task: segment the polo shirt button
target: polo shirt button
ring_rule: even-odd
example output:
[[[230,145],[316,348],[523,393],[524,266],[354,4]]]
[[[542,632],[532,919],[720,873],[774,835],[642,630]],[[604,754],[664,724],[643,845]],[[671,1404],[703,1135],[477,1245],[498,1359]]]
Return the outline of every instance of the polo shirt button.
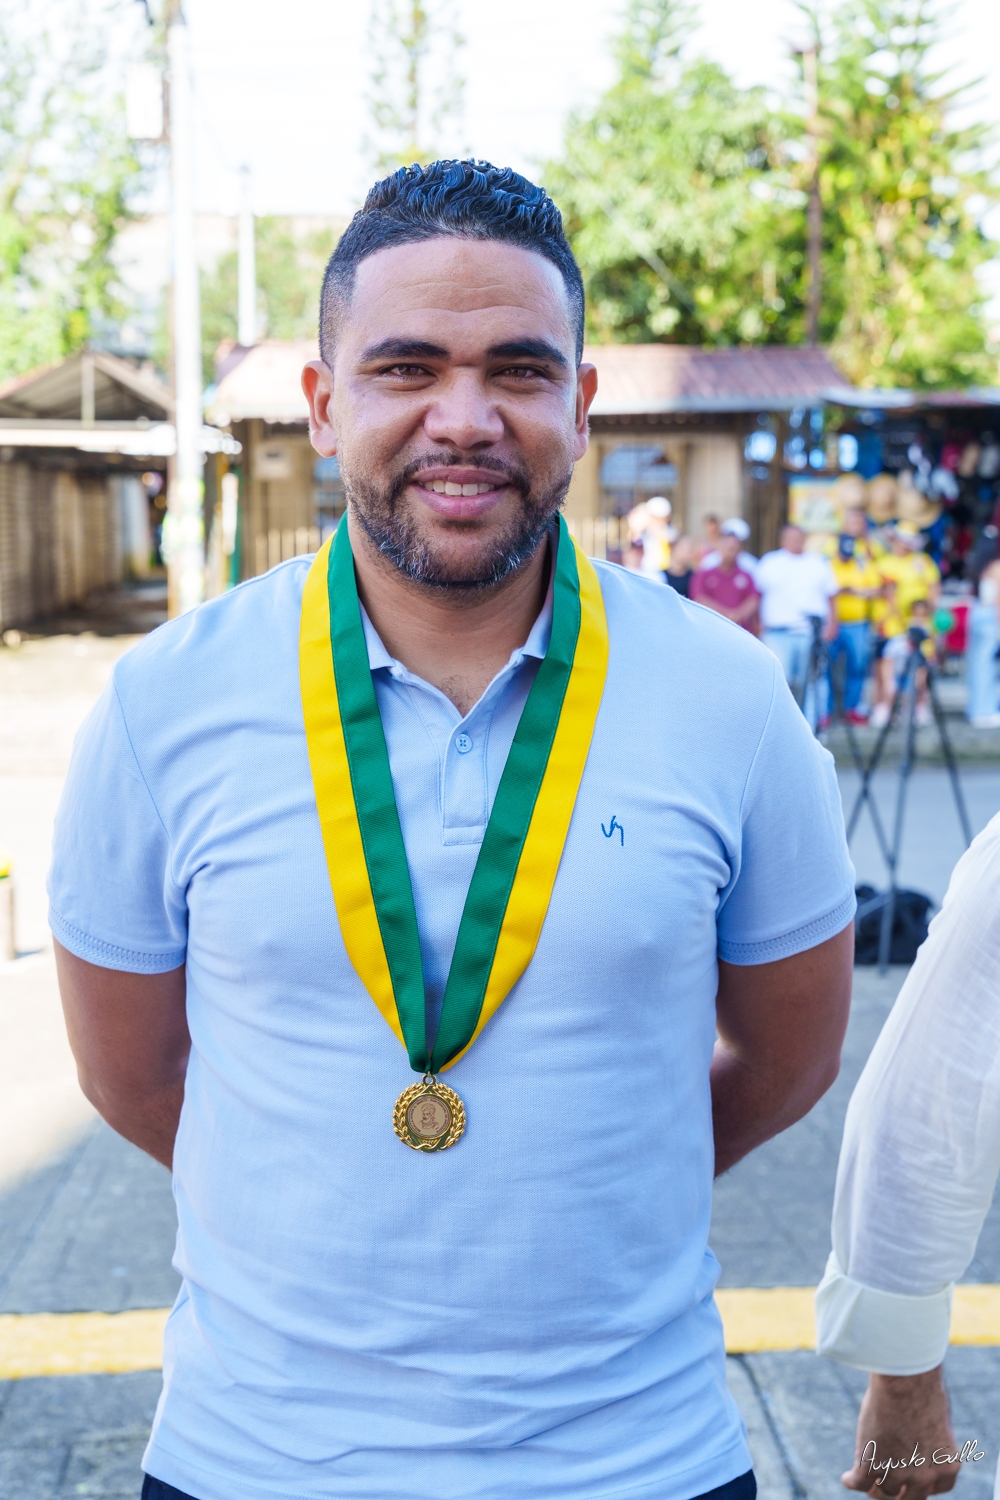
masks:
[[[457,749],[461,754],[465,754],[472,750],[473,746],[473,740],[468,734],[463,732],[456,737],[455,744]]]

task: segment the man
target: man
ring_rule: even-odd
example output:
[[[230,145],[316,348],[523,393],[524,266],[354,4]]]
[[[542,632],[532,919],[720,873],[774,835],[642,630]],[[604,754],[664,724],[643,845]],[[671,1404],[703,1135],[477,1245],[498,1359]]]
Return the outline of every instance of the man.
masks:
[[[870,623],[872,604],[881,587],[881,577],[872,559],[867,539],[867,518],[862,510],[852,509],[845,512],[836,555],[831,559],[838,590],[834,600],[838,631],[831,644],[829,660],[832,683],[837,661],[843,656],[845,664],[843,706],[845,719],[854,724],[865,724],[868,716],[862,702],[870,652]]]
[[[760,597],[755,587],[752,576],[739,565],[741,539],[738,534],[726,529],[727,522],[722,528],[718,551],[719,563],[709,568],[702,568],[693,574],[691,582],[691,597],[756,635]]]
[[[859,1416],[855,1461],[842,1480],[848,1489],[915,1500],[953,1488],[963,1450],[968,1465],[997,1461],[953,1432],[941,1370],[948,1343],[953,1284],[965,1274],[995,1190],[1000,1162],[1000,831],[1000,815],[982,832],[956,866],[944,901],[855,1088],[846,1118],[833,1213],[833,1250],[816,1298],[817,1347],[826,1357],[872,1373]]]
[[[736,537],[741,544],[737,559],[740,569],[753,579],[758,560],[754,555],[743,549],[751,534],[749,525],[742,517],[735,517],[724,521],[718,529],[718,545],[712,550],[705,553],[700,560],[699,567],[702,571],[718,567],[721,559],[721,539],[727,535]]]
[[[810,665],[817,630],[828,643],[835,637],[837,627],[831,601],[839,588],[828,558],[817,552],[805,552],[805,533],[794,524],[782,528],[779,548],[762,556],[755,573],[755,583],[761,595],[762,640],[780,660],[787,681],[792,685],[810,725],[823,727],[827,719],[827,680],[824,674],[814,675]]]
[[[400,171],[376,186],[340,241],[324,279],[320,358],[303,372],[315,449],[339,458],[350,509],[317,559],[295,559],[160,630],[126,657],[80,738],[59,821],[51,894],[66,1009],[84,1088],[113,1126],[173,1167],[183,1286],[166,1331],[163,1395],[144,1462],[148,1500],[294,1498],[596,1500],[629,1493],[749,1500],[755,1489],[740,1419],[725,1389],[723,1336],[711,1293],[719,1270],[707,1247],[712,1175],[802,1115],[834,1079],[850,995],[853,889],[831,759],[812,741],[768,652],[671,590],[579,554],[557,513],[583,451],[597,374],[581,361],[584,292],[555,207],[538,187],[485,163],[441,162]]]

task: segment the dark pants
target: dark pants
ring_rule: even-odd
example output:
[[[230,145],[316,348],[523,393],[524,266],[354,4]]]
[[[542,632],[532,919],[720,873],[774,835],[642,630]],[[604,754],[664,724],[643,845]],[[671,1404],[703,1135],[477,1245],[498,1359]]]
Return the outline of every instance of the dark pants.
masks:
[[[738,1478],[699,1497],[693,1497],[693,1500],[755,1500],[757,1488],[752,1469]],[[194,1498],[146,1474],[142,1491],[142,1500],[194,1500]]]

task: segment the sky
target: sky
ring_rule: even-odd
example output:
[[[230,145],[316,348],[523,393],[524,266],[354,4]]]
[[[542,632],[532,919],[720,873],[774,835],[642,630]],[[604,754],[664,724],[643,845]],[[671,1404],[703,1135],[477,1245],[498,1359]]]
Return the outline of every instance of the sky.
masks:
[[[363,147],[367,118],[365,96],[372,63],[366,47],[368,0],[187,0],[199,117],[197,206],[205,212],[236,212],[239,166],[245,161],[253,168],[257,212],[336,214],[353,212],[373,175]],[[621,14],[623,0],[454,0],[459,28],[468,40],[459,60],[466,81],[463,137],[443,144],[531,173],[546,157],[557,153],[566,112],[593,100],[612,79],[613,61],[609,42]],[[784,93],[792,79],[786,45],[803,32],[793,0],[700,0],[701,26],[691,46],[722,63],[742,85],[762,84]],[[957,0],[950,38],[940,57],[963,80],[985,74],[976,114],[1000,121],[1000,5],[994,0]]]

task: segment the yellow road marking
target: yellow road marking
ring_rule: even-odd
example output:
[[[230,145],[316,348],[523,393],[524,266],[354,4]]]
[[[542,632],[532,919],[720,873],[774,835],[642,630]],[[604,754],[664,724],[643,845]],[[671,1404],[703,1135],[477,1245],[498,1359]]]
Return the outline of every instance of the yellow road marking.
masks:
[[[96,1312],[57,1314],[0,1315],[0,1379],[8,1380],[40,1376],[100,1373],[121,1373],[161,1368],[163,1332],[169,1309],[145,1309],[112,1314]]]
[[[94,1373],[123,1373],[161,1368],[162,1337],[169,1309],[150,1309],[111,1314],[96,1312],[61,1314],[0,1315],[0,1380]],[[804,1287],[719,1289],[716,1296],[724,1327],[726,1347],[729,1354],[807,1350],[815,1348],[814,1288]],[[1000,1284],[968,1284],[955,1288],[951,1330],[952,1345],[1000,1345]]]

